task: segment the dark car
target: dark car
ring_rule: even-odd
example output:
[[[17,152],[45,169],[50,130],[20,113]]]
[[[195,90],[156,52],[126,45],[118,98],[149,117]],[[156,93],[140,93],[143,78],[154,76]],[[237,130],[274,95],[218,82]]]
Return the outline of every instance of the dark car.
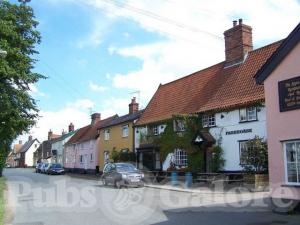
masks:
[[[60,175],[61,174],[65,174],[65,171],[61,164],[55,163],[51,163],[51,165],[50,163],[46,169],[45,173],[49,175],[54,175],[56,174]]]
[[[139,171],[135,166],[129,163],[109,163],[105,165],[103,172],[102,179],[103,183],[105,186],[110,184],[116,186],[114,187],[120,188],[123,186],[132,186],[137,187],[144,186],[144,174]]]
[[[35,169],[36,174],[37,173],[41,173],[41,168],[43,164],[44,163],[37,163]]]

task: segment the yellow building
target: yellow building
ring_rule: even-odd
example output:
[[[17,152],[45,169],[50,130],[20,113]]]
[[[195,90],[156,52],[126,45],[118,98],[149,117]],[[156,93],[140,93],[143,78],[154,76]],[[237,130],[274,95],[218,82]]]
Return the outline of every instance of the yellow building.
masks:
[[[118,117],[114,119],[108,124],[99,128],[99,141],[97,146],[99,153],[99,164],[100,170],[102,170],[106,162],[111,161],[111,153],[115,150],[119,152],[122,151],[134,151],[134,130],[133,126],[136,121],[142,114],[142,110],[138,111],[138,104],[134,97],[129,105],[129,113],[123,116]]]

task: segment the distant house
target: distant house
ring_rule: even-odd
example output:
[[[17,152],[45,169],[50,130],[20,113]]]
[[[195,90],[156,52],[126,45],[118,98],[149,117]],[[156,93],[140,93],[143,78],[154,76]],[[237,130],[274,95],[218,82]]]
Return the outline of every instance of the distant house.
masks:
[[[91,115],[91,124],[82,128],[78,129],[77,131],[69,140],[65,145],[64,157],[65,161],[64,162],[64,166],[67,170],[75,172],[83,173],[87,172],[88,173],[94,173],[99,171],[99,152],[97,148],[98,137],[99,137],[98,129],[100,126],[110,122],[115,116],[102,120],[100,113],[95,113]]]
[[[258,84],[264,84],[260,87],[264,87],[266,97],[267,119],[268,142],[269,160],[269,174],[272,199],[285,199],[294,200],[299,203],[300,201],[300,111],[300,65],[299,61],[300,57],[300,22],[296,27],[282,43],[256,75],[256,80]],[[288,205],[288,201],[284,201],[284,205]]]
[[[64,146],[69,140],[76,132],[74,129],[74,126],[71,122],[68,128],[68,133],[64,133],[64,131],[61,136],[58,138],[53,139],[51,143],[51,152],[52,156],[51,161],[53,163],[59,163],[63,165],[64,163]]]
[[[129,105],[129,113],[125,115],[115,118],[106,124],[102,124],[99,128],[100,140],[98,143],[97,147],[100,152],[99,158],[99,162],[100,170],[102,170],[106,162],[110,161],[111,159],[110,157],[113,150],[115,150],[119,152],[123,151],[130,152],[134,151],[134,125],[136,121],[141,115],[143,111],[139,109],[137,101],[134,97]]]
[[[199,134],[204,153],[203,157],[205,166],[204,170],[210,172],[209,163],[213,156],[212,148],[215,143],[223,147],[225,162],[224,171],[241,171],[243,162],[241,156],[246,154],[251,148],[247,141],[257,136],[267,139],[266,124],[266,115],[264,103],[264,90],[262,86],[256,84],[254,76],[265,62],[280,45],[281,41],[253,50],[252,37],[252,28],[244,24],[240,18],[238,24],[235,20],[232,27],[224,32],[225,40],[225,61],[204,69],[182,78],[160,86],[145,109],[143,114],[136,124],[136,132],[142,135],[136,135],[135,145],[138,157],[138,164],[140,169],[160,170],[169,168],[172,162],[178,167],[188,167],[187,153],[185,149],[174,149],[174,153],[165,159],[160,159],[159,146],[155,146],[148,137],[161,135],[166,127],[166,121],[171,119],[178,115],[198,115],[202,121],[203,130]],[[182,121],[173,120],[175,132],[185,132],[185,126]]]
[[[39,146],[40,142],[36,139],[33,139],[31,135],[30,135],[27,142],[22,146],[18,153],[19,156],[18,167],[31,167],[35,166],[34,156],[34,152],[36,151]]]
[[[59,138],[62,135],[55,134],[51,131],[53,130],[49,130],[48,135],[48,140],[42,142],[34,154],[34,155],[36,162],[46,162],[50,163],[52,159],[52,151],[51,153],[52,142],[56,140],[55,139]]]
[[[21,149],[23,145],[21,139],[18,144],[15,144],[12,150],[12,154],[11,155],[13,159],[13,163],[12,167],[19,167],[21,155],[19,152]]]
[[[6,165],[9,167],[14,167],[15,165],[14,155],[13,150],[9,152],[6,162]]]

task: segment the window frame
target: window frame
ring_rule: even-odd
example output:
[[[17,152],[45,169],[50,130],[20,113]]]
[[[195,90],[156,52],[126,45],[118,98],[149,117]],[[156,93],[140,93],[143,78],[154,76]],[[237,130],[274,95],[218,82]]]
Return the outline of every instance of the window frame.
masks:
[[[202,124],[202,126],[203,128],[216,127],[216,115],[214,114],[206,114],[202,115],[202,120],[201,118]],[[212,122],[213,120],[213,124]],[[208,121],[205,121],[206,120]]]
[[[258,111],[256,106],[248,106],[250,107],[240,108],[239,111],[239,121],[240,123],[249,122],[258,121],[258,115],[257,111]],[[249,113],[251,108],[254,108],[255,110],[255,118],[253,119],[249,119]],[[244,111],[245,109],[245,115],[246,117],[243,121],[241,118],[241,111]]]
[[[110,130],[109,129],[105,129],[104,132],[104,139],[105,141],[109,141],[110,139]]]
[[[129,135],[129,124],[125,124],[127,125],[123,125],[122,128],[122,136],[123,138],[127,138]],[[124,130],[127,130],[127,134],[126,132],[124,136]]]
[[[285,179],[285,183],[288,185],[293,185],[300,186],[300,161],[298,162],[297,148],[295,151],[296,152],[295,157],[296,163],[295,161],[296,166],[296,170],[297,176],[296,174],[297,180],[297,182],[290,182],[288,179],[288,164],[286,150],[286,144],[293,143],[296,145],[296,143],[299,143],[300,145],[300,139],[295,139],[297,140],[291,140],[282,142],[283,147],[284,161]],[[300,155],[299,157],[300,160]],[[300,154],[300,150],[299,153]]]
[[[152,132],[154,136],[158,136],[159,134],[159,127],[155,125],[155,126],[152,127]]]
[[[174,162],[176,166],[182,167],[184,168],[188,166],[187,156],[187,152],[185,150],[181,149],[175,149],[174,154]]]

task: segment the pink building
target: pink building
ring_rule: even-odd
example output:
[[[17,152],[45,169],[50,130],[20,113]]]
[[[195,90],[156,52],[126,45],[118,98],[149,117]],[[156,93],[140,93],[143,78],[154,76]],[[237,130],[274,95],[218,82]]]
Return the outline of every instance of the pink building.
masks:
[[[100,113],[95,113],[91,115],[91,124],[79,129],[69,141],[65,144],[64,157],[64,166],[67,171],[77,172],[81,173],[85,172],[90,173],[96,173],[99,169],[99,157],[97,147],[97,142],[99,141],[99,137],[97,129],[103,125],[111,121],[114,118],[112,117],[102,120]]]
[[[299,203],[300,197],[300,60],[300,22],[289,36],[285,39],[277,50],[269,59],[266,63],[256,75],[256,81],[260,84],[264,84],[267,115],[267,128],[268,138],[269,160],[269,169],[271,192],[272,198],[276,200],[285,199],[293,200],[294,203]]]

